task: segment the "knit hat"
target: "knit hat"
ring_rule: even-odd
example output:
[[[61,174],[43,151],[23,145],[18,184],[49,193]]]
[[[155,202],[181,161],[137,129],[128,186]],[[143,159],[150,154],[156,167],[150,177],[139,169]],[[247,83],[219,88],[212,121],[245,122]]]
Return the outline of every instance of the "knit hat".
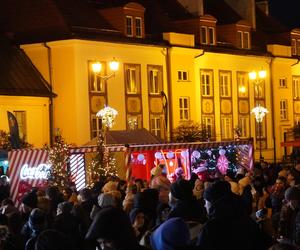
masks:
[[[28,222],[29,222],[29,225],[32,230],[37,231],[37,230],[40,231],[44,229],[45,229],[46,225],[46,215],[44,211],[38,208],[36,208],[31,211]]]
[[[300,189],[298,187],[292,186],[293,187],[289,187],[285,192],[285,200],[289,201],[293,200],[297,200],[300,201]]]
[[[218,200],[225,196],[225,195],[232,194],[230,184],[226,181],[220,181],[213,183],[213,184],[205,189],[204,194],[204,199],[212,203],[214,203]]]
[[[152,249],[154,250],[158,250],[162,249],[167,250],[173,250],[177,248],[182,247],[183,250],[183,248],[188,246],[190,242],[190,234],[189,229],[187,225],[182,218],[177,217],[175,218],[171,218],[166,221],[159,226],[151,235],[150,241]]]
[[[192,197],[193,193],[193,188],[190,182],[184,179],[178,179],[176,182],[171,185],[171,193],[174,198],[182,200],[187,199],[191,197]]]
[[[38,200],[36,192],[36,190],[33,190],[25,194],[21,200],[21,202],[27,206],[32,208],[36,208],[37,206]]]

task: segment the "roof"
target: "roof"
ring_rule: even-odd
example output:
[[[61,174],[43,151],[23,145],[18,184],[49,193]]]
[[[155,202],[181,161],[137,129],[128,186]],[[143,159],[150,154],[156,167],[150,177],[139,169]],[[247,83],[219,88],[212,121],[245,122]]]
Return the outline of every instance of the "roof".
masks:
[[[159,138],[151,133],[147,130],[143,128],[144,129],[130,130],[112,130],[107,132],[106,139],[106,143],[109,145],[116,145],[135,144],[156,144],[163,143],[163,141]],[[89,146],[96,145],[97,143],[97,138],[93,138],[93,139],[84,145],[85,146]]]
[[[25,53],[20,49],[14,46],[11,46],[5,39],[0,40],[0,95],[27,96],[31,96],[46,97],[55,96],[51,91],[49,85],[32,63]]]

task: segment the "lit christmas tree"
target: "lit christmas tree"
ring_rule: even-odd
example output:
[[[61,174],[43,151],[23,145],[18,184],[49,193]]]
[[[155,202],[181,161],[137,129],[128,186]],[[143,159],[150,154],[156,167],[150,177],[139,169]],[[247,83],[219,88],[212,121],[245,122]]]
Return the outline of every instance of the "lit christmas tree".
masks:
[[[117,111],[109,107],[105,107],[97,113],[97,116],[101,118],[103,126],[100,134],[97,139],[97,148],[98,148],[96,156],[93,158],[87,168],[87,172],[90,182],[90,186],[93,186],[97,181],[101,180],[105,181],[110,178],[118,176],[117,171],[116,161],[114,157],[110,155],[108,150],[105,146],[105,140],[108,129],[112,127],[114,123],[114,120],[117,114]]]
[[[69,161],[69,155],[68,144],[66,144],[61,136],[56,136],[56,139],[54,144],[52,148],[47,148],[49,154],[48,161],[48,162],[51,166],[48,176],[49,185],[52,186],[56,186],[61,190],[68,186],[69,182],[69,178],[70,174],[67,165]]]

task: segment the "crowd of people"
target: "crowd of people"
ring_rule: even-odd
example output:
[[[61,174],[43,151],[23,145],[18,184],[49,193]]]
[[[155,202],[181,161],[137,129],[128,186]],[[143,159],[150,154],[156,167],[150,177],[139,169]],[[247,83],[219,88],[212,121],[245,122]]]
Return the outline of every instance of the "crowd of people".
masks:
[[[299,250],[300,239],[300,161],[292,168],[286,169],[274,164],[256,164],[251,172],[241,168],[236,172],[229,172],[224,176],[220,175],[202,180],[194,173],[188,181],[180,170],[171,183],[164,173],[162,164],[153,169],[150,181],[133,178],[129,181],[112,178],[105,180],[100,180],[91,188],[84,188],[78,191],[72,182],[68,188],[61,190],[51,185],[45,189],[33,188],[21,198],[21,207],[17,208],[9,195],[9,185],[8,180],[4,175],[0,179],[0,250],[17,250],[21,249],[30,250],[56,249],[85,250],[136,250],[141,249],[164,250],[189,249],[210,250],[285,250]]]

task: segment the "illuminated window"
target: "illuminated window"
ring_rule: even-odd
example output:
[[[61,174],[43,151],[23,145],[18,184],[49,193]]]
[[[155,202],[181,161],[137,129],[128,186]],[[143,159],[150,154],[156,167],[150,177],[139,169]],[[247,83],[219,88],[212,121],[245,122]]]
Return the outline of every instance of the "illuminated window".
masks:
[[[213,96],[212,83],[212,71],[201,71],[201,92],[202,96]]]
[[[238,72],[237,75],[238,92],[238,96],[242,98],[244,97],[248,97],[248,82],[247,73],[242,72]]]
[[[125,74],[125,79],[126,93],[129,94],[139,94],[140,92],[140,65],[130,64],[124,64]]]
[[[162,67],[160,66],[152,65],[148,65],[148,78],[149,90],[149,94],[155,94],[157,95],[161,93],[163,84],[162,79]]]
[[[126,32],[127,36],[131,36],[129,37],[133,36],[133,20],[132,16],[126,16]]]
[[[286,99],[282,99],[281,101],[280,99],[280,116],[281,120],[287,120],[288,118],[288,101]]]
[[[88,63],[89,73],[89,82],[90,90],[91,92],[100,93],[104,93],[105,91],[105,80],[100,77],[105,75],[105,71],[106,66],[105,62],[101,62],[102,68],[101,72],[100,72],[96,74],[92,71],[92,64],[96,62],[93,61],[89,61]]]
[[[220,96],[223,97],[230,97],[231,95],[231,76],[229,72],[220,72]]]
[[[189,114],[190,110],[189,112],[189,98],[187,97],[180,97],[179,100],[179,108],[180,116],[180,120],[188,120],[190,119]]]
[[[26,127],[26,111],[14,111],[14,114],[16,118],[18,125],[19,133],[19,137],[22,139],[26,140],[27,133],[26,130],[27,130]]]
[[[141,36],[142,38],[142,18],[138,17],[135,18],[135,23],[136,37],[140,38]]]

